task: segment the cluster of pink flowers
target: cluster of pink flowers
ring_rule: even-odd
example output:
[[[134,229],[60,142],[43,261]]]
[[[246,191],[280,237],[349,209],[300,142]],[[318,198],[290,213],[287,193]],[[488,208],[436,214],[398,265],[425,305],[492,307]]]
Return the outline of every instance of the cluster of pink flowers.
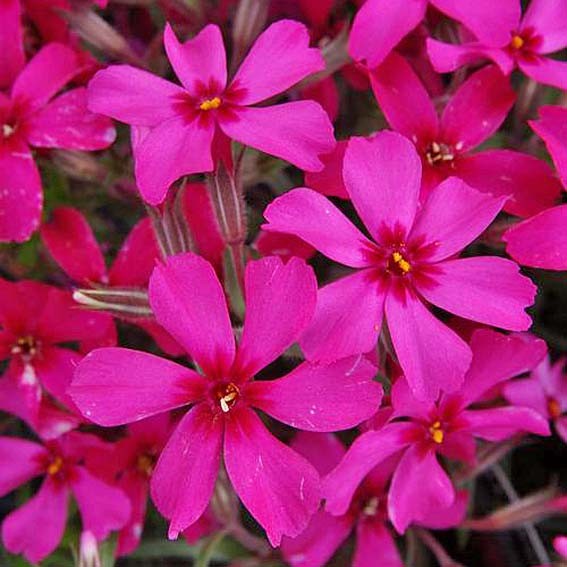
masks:
[[[500,465],[529,440],[552,436],[567,444],[567,379],[561,341],[532,327],[542,271],[567,271],[567,204],[560,204],[567,185],[567,62],[548,56],[567,47],[567,1],[529,0],[523,14],[520,0],[224,1],[130,3],[78,0],[0,0],[0,331],[0,496],[5,497],[41,476],[41,484],[19,491],[1,525],[2,548],[37,564],[70,542],[80,567],[99,565],[103,540],[111,540],[110,561],[138,550],[148,513],[167,520],[154,538],[185,539],[206,565],[226,537],[241,544],[232,565],[323,567],[336,554],[338,565],[404,567],[415,549],[428,549],[442,566],[456,565],[434,530],[498,530],[526,526],[539,565],[567,555],[567,537],[558,532],[546,552],[534,522],[567,511],[566,498],[552,490],[520,498]],[[482,515],[475,508],[476,481],[491,470],[511,502]]]

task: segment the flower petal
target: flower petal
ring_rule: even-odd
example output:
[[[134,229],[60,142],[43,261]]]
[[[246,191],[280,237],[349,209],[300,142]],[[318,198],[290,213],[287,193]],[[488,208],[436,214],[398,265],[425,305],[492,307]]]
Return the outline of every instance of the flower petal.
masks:
[[[437,112],[422,82],[407,61],[399,54],[392,52],[379,67],[372,71],[369,75],[373,92],[383,113],[391,127],[416,143],[433,141],[437,135],[439,124]]]
[[[349,53],[352,58],[358,61],[364,61],[369,68],[377,67],[398,43],[411,31],[416,27],[424,17],[427,4],[426,0],[367,0],[359,10],[355,17],[349,40]]]
[[[256,108],[240,107],[234,109],[230,116],[219,116],[220,127],[227,136],[243,144],[290,162],[297,167],[306,171],[320,171],[324,166],[318,155],[328,153],[334,149],[336,143],[333,134],[333,127],[326,113],[318,103],[311,101],[298,101]]]
[[[312,268],[296,257],[284,264],[280,258],[273,256],[247,264],[245,278],[246,314],[236,362],[241,373],[252,376],[272,362],[297,340],[311,320],[313,316],[317,299],[317,282]]]
[[[60,148],[79,150],[98,150],[106,148],[114,142],[116,136],[116,132],[110,120],[104,116],[93,114],[87,110],[87,92],[85,88],[77,88],[63,94],[32,115],[28,123],[30,131],[27,137],[30,144],[37,147]]]
[[[15,81],[12,88],[12,98],[19,98],[29,102],[31,109],[35,110],[42,107],[82,69],[76,51],[60,43],[49,43],[43,47],[27,64]]]
[[[331,259],[351,267],[366,267],[372,263],[368,253],[375,247],[331,201],[311,189],[303,188],[296,188],[274,200],[264,211],[264,217],[269,222],[261,227],[265,230],[286,233],[295,235],[302,239]]]
[[[533,59],[527,60],[520,59],[517,64],[523,72],[529,77],[535,81],[543,84],[553,86],[562,90],[567,90],[567,62],[552,59],[548,57],[534,57]]]
[[[471,186],[483,192],[489,193],[496,197],[508,196],[503,209],[511,214],[524,217],[532,216],[555,204],[561,191],[561,186],[554,172],[546,162],[528,154],[509,150],[503,150],[495,149],[460,157],[455,162],[454,174]]]
[[[344,180],[347,190],[358,213],[374,239],[380,242],[384,230],[403,232],[402,238],[409,232],[416,213],[420,189],[422,169],[421,161],[412,143],[401,135],[393,132],[383,131],[369,138],[354,137],[350,139],[345,155],[343,171]]]
[[[36,443],[22,439],[10,437],[0,437],[0,495],[4,496],[21,485],[26,483],[36,476],[43,474],[43,470],[41,458],[47,455],[44,447]]]
[[[206,380],[193,371],[168,360],[144,352],[121,348],[104,348],[95,350],[88,354],[77,367],[74,379],[69,390],[71,397],[86,417],[101,425],[112,426],[139,420],[161,412],[185,405],[199,399],[207,387]]]
[[[447,474],[439,464],[435,452],[424,448],[419,445],[414,445],[407,450],[401,460],[394,474],[388,496],[388,511],[391,522],[400,534],[404,533],[408,526],[417,519],[425,518],[436,510],[450,507],[455,499],[455,491],[451,481]]]
[[[235,342],[225,297],[223,289],[211,265],[205,259],[190,253],[168,257],[165,263],[157,265],[152,274],[149,287],[150,304],[158,322],[182,345],[209,377],[225,377],[232,365],[235,354]]]
[[[418,298],[408,292],[402,299],[393,294],[388,295],[385,305],[386,317],[393,344],[401,366],[414,395],[420,400],[429,401],[436,399],[440,391],[450,392],[458,389],[463,382],[465,373],[470,365],[472,355],[468,346],[454,331],[434,317]]]
[[[310,325],[300,340],[301,347],[308,359],[314,361],[330,362],[344,357],[371,351],[375,345],[382,327],[383,309],[385,293],[373,276],[371,270],[362,270],[325,286],[319,290],[316,311]]]
[[[335,468],[346,453],[346,448],[336,435],[328,433],[316,433],[305,431],[298,431],[290,443],[290,446],[298,453],[303,456],[314,465],[318,472],[322,476],[328,474]]]
[[[428,261],[433,262],[445,259],[459,252],[485,230],[492,222],[501,210],[506,198],[501,196],[497,197],[479,191],[469,186],[458,178],[450,177],[433,189],[423,207],[418,214],[410,236],[410,240],[420,242],[422,247],[428,247]]]
[[[27,240],[39,225],[43,202],[43,196],[40,176],[29,149],[22,144],[13,152],[0,152],[0,242],[12,241],[21,242]]]
[[[197,119],[189,122],[184,117],[175,117],[162,123],[148,133],[141,143],[134,150],[136,164],[135,169],[136,178],[140,192],[145,201],[153,205],[159,204],[165,199],[169,186],[184,175],[209,171],[213,170],[213,163],[211,153],[212,142],[215,129],[213,123],[203,123]]]
[[[437,265],[435,274],[431,274],[432,283],[416,285],[419,292],[426,300],[451,313],[482,323],[510,330],[521,331],[527,330],[531,325],[531,318],[524,310],[533,304],[537,289],[530,279],[520,274],[518,266],[512,261],[497,257],[475,257],[446,261]]]
[[[357,524],[355,551],[353,559],[352,567],[374,567],[376,564],[376,558],[380,557],[380,567],[405,567],[401,558],[395,542],[392,536],[386,527],[383,521],[376,519],[368,519],[362,518]]]
[[[304,24],[290,20],[281,20],[272,24],[257,38],[246,57],[240,66],[229,88],[229,93],[239,105],[251,105],[267,99],[277,94],[285,91],[304,78],[325,68],[325,63],[319,49],[309,47],[310,40],[308,30]]]
[[[530,408],[522,407],[500,407],[480,410],[470,410],[462,412],[462,418],[467,424],[470,431],[477,437],[490,441],[501,441],[509,438],[519,433],[532,433],[543,436],[551,435],[547,419],[537,412]]]
[[[6,0],[0,4],[0,19],[2,22],[2,34],[0,34],[0,89],[5,89],[9,88],[25,64],[25,57],[23,45],[23,39],[21,19],[22,11],[19,0]]]
[[[565,228],[567,221],[567,205],[561,205],[547,210],[510,228],[502,237],[507,244],[506,250],[511,257],[522,265],[553,270],[567,270],[567,232]]]
[[[52,212],[49,221],[43,224],[40,231],[43,243],[57,263],[71,279],[83,285],[103,281],[106,274],[106,269],[103,256],[93,233],[85,217],[77,210],[71,207],[59,207]]]
[[[8,515],[2,525],[2,538],[4,545],[9,552],[15,554],[23,554],[26,559],[34,564],[44,559],[56,549],[64,534],[67,516],[68,490],[58,484],[49,476],[43,483],[37,494],[20,507]]]
[[[160,513],[170,520],[169,539],[175,539],[180,532],[198,520],[207,507],[212,495],[219,468],[223,428],[223,420],[214,418],[207,404],[201,403],[192,408],[179,423],[161,454],[151,480],[151,496]]]
[[[342,515],[346,513],[356,489],[374,467],[396,453],[403,450],[406,446],[412,442],[412,432],[415,431],[416,425],[402,422],[389,424],[377,431],[368,431],[359,436],[354,442],[339,465],[324,479],[322,495],[326,500],[326,510],[334,515]]]
[[[283,535],[294,537],[300,534],[306,527],[311,517],[316,511],[320,501],[319,490],[319,476],[315,469],[301,456],[275,438],[266,428],[254,412],[246,408],[240,408],[226,424],[224,448],[225,463],[229,477],[236,492],[249,512],[267,532],[268,539],[274,547],[279,545]]]
[[[286,376],[277,380],[252,382],[247,388],[246,397],[250,404],[262,410],[278,420],[298,429],[325,432],[339,431],[353,427],[372,416],[377,410],[380,404],[382,393],[382,387],[372,379],[376,376],[376,368],[362,356],[343,359],[328,365],[315,365],[308,363],[303,363]]]
[[[315,190],[323,195],[340,197],[348,200],[349,196],[345,187],[342,174],[344,155],[348,142],[347,140],[339,140],[334,151],[319,157],[325,166],[320,172],[305,172],[305,185],[310,188]]]
[[[124,492],[118,488],[110,485],[95,477],[83,467],[75,467],[71,485],[73,494],[77,502],[81,518],[83,530],[90,531],[98,541],[104,540],[112,531],[116,531],[126,525],[130,516],[131,508],[129,500]]]
[[[96,73],[88,86],[88,107],[91,112],[101,114],[131,125],[153,127],[176,116],[175,103],[178,98],[183,95],[183,89],[176,85],[146,71],[127,65],[113,65]]]
[[[516,97],[509,80],[497,66],[489,65],[474,73],[464,82],[450,99],[441,117],[441,128],[443,141],[453,144],[464,151],[477,146],[492,135],[501,125],[515,101]]]
[[[217,25],[211,24],[207,25],[194,37],[184,43],[180,43],[168,22],[164,31],[164,45],[169,60],[178,78],[190,94],[196,97],[203,93],[204,89],[209,89],[216,94],[223,91],[227,80],[226,57],[224,43],[220,29]]]
[[[532,378],[524,379],[514,380],[504,384],[502,392],[504,397],[511,405],[529,407],[548,419],[549,419],[548,399],[540,383],[536,380]]]
[[[540,42],[537,49],[539,53],[549,53],[557,51],[567,46],[567,4],[563,2],[550,2],[547,0],[531,0],[522,20],[522,29],[527,29],[531,28],[536,31],[538,37]]]

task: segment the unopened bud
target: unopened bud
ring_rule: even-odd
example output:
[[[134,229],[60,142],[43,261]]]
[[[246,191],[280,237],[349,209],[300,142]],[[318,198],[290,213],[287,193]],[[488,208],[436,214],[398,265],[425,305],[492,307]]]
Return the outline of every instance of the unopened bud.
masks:
[[[74,301],[90,309],[107,312],[114,315],[125,318],[148,318],[154,316],[149,304],[148,295],[146,290],[134,288],[120,288],[114,287],[112,288],[82,289],[78,289],[73,292],[73,297]]]
[[[92,532],[88,531],[83,531],[80,538],[80,550],[78,567],[101,567],[101,561],[97,542]]]

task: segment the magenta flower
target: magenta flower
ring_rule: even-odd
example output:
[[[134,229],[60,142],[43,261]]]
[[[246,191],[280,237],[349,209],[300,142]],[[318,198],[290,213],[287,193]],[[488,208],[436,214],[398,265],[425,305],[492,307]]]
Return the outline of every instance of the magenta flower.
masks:
[[[107,118],[91,114],[86,107],[86,88],[72,89],[51,101],[52,97],[68,83],[80,70],[77,54],[64,45],[53,43],[42,48],[19,74],[12,85],[10,97],[0,93],[0,241],[23,241],[29,238],[40,222],[43,198],[40,177],[29,147],[86,150],[97,150],[107,147],[115,140],[115,130]]]
[[[478,192],[456,178],[449,178],[433,190],[423,207],[418,209],[422,166],[414,145],[397,133],[381,132],[369,139],[352,138],[345,153],[343,173],[346,187],[357,211],[374,240],[369,240],[327,199],[310,189],[300,188],[284,194],[266,208],[264,229],[295,234],[332,259],[358,271],[321,288],[314,320],[299,343],[310,360],[332,360],[354,354],[368,352],[375,346],[384,314],[397,356],[414,393],[418,398],[434,400],[440,390],[453,391],[459,388],[471,361],[470,349],[458,335],[432,315],[427,307],[429,303],[464,318],[512,330],[526,330],[530,325],[530,318],[523,310],[533,302],[535,288],[531,281],[519,274],[517,266],[511,261],[496,257],[452,258],[488,226],[501,209],[505,199]]]
[[[10,282],[0,279],[0,360],[9,360],[8,368],[0,381],[0,409],[14,413],[26,421],[44,437],[53,437],[76,425],[80,416],[69,415],[61,409],[74,410],[74,404],[66,393],[75,367],[82,358],[80,354],[64,346],[64,343],[94,341],[108,336],[111,320],[103,314],[78,310],[69,293],[54,287],[31,281]],[[51,404],[56,399],[57,405]]]
[[[85,416],[102,425],[109,426],[131,422],[172,409],[193,404],[175,430],[160,457],[151,480],[151,493],[158,510],[170,521],[169,536],[173,538],[200,518],[211,499],[222,451],[228,475],[237,493],[249,511],[266,530],[271,544],[278,545],[283,535],[297,535],[305,526],[319,504],[318,475],[309,463],[273,436],[252,409],[256,408],[293,427],[318,431],[332,431],[351,427],[372,415],[378,407],[381,389],[372,379],[376,369],[362,357],[345,359],[328,366],[303,363],[285,377],[273,381],[253,380],[254,376],[296,341],[312,317],[316,300],[316,282],[312,269],[299,259],[292,259],[285,266],[279,258],[272,257],[248,264],[246,271],[246,319],[237,351],[222,287],[210,265],[197,255],[185,254],[168,258],[166,265],[157,265],[150,280],[150,303],[158,321],[186,350],[203,374],[146,353],[125,349],[102,349],[93,351],[78,366],[70,394]]]
[[[195,37],[183,44],[179,43],[169,25],[165,28],[164,43],[168,57],[183,86],[179,86],[131,66],[113,66],[98,73],[89,85],[89,108],[136,127],[148,128],[149,132],[136,149],[136,178],[143,198],[152,205],[162,202],[169,186],[184,174],[212,171],[218,148],[229,138],[284,159],[305,170],[316,170],[323,167],[317,155],[333,150],[334,144],[332,126],[327,115],[316,102],[302,101],[262,107],[251,106],[281,93],[305,77],[324,68],[324,62],[318,49],[308,48],[309,38],[306,28],[297,22],[282,20],[271,25],[256,41],[231,82],[227,85],[226,55],[220,30],[216,25],[208,25]]]
[[[471,340],[473,362],[460,391],[442,396],[437,403],[424,404],[413,397],[404,378],[397,380],[392,391],[393,421],[379,430],[365,432],[355,441],[338,467],[325,479],[323,494],[327,501],[326,510],[335,515],[343,515],[348,509],[356,489],[369,472],[380,463],[401,452],[401,458],[393,476],[388,496],[388,511],[390,520],[398,532],[403,533],[412,522],[425,519],[434,511],[448,508],[455,503],[455,491],[451,480],[437,460],[437,454],[470,464],[475,462],[475,438],[491,441],[504,440],[520,432],[529,432],[541,435],[550,435],[547,420],[530,408],[512,406],[494,407],[486,409],[469,409],[470,405],[479,400],[494,386],[534,367],[544,354],[545,348],[543,341],[520,335],[507,336],[488,330],[477,330]]]
[[[567,443],[567,376],[564,371],[565,359],[561,358],[552,365],[549,358],[544,358],[542,362],[533,370],[528,378],[516,380],[506,384],[502,393],[511,404],[529,407],[538,412],[547,419],[552,421],[559,436]]]
[[[472,3],[461,0],[367,0],[355,16],[349,41],[349,53],[353,59],[363,62],[370,68],[378,66],[405,36],[419,25],[425,16],[427,7],[431,6],[457,20],[466,23],[477,36],[488,41],[509,41],[509,31],[506,25],[509,21],[515,21],[515,16],[519,11],[519,0],[501,0],[497,6],[487,0],[483,0]]]
[[[531,0],[526,11],[522,18],[520,0],[501,0],[496,6],[489,2],[483,2],[489,10],[498,16],[498,25],[492,29],[478,18],[478,4],[468,3],[461,8],[462,14],[457,19],[477,38],[460,45],[447,44],[430,38],[427,42],[429,56],[435,70],[443,73],[452,71],[466,64],[482,59],[491,59],[508,75],[516,66],[533,80],[562,89],[567,89],[567,63],[546,57],[548,54],[556,52],[567,46],[567,5],[562,0]]]
[[[65,530],[69,497],[71,493],[78,506],[84,531],[90,531],[99,542],[106,538],[111,531],[118,530],[127,522],[130,511],[129,501],[121,490],[104,482],[84,463],[91,451],[105,452],[110,460],[112,447],[91,435],[73,432],[44,445],[27,440],[10,437],[0,437],[0,495],[4,495],[37,476],[45,477],[36,495],[6,517],[2,525],[2,541],[7,550],[16,554],[22,553],[29,562],[37,563],[54,551],[60,542]]]
[[[423,170],[422,197],[443,180],[450,176],[458,177],[474,188],[498,196],[510,196],[503,207],[509,213],[521,216],[531,216],[553,205],[561,190],[561,186],[550,167],[543,161],[524,153],[503,149],[498,149],[476,152],[471,151],[489,138],[499,127],[505,119],[516,98],[507,78],[494,66],[488,66],[470,75],[448,101],[440,118],[425,88],[408,63],[399,54],[393,53],[370,76],[372,87],[379,105],[391,127],[413,141],[422,160]]]
[[[334,516],[323,510],[319,510],[313,517],[307,528],[296,538],[284,538],[282,542],[282,553],[287,562],[293,567],[323,567],[354,529],[356,533],[356,543],[352,563],[352,567],[372,567],[376,565],[376,558],[380,556],[380,567],[403,567],[404,565],[387,524],[387,484],[398,463],[399,458],[393,457],[382,463],[371,471],[357,490],[346,514],[339,516]],[[341,442],[334,435],[300,432],[294,439],[291,446],[315,465],[320,475],[325,476],[340,463],[346,451]],[[459,524],[465,515],[467,503],[467,492],[461,492],[455,500],[455,505],[446,509],[437,509],[420,524],[435,529],[445,529]]]

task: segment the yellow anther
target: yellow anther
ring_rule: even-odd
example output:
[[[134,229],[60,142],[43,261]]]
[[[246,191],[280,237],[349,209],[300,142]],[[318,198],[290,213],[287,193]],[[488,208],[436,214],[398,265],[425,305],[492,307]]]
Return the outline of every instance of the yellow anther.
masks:
[[[219,402],[221,409],[224,413],[228,413],[233,406],[236,402],[240,392],[238,388],[234,383],[230,383],[219,396]]]
[[[56,456],[54,460],[48,465],[47,470],[47,474],[51,475],[52,476],[58,473],[61,469],[63,465],[63,461],[61,457],[60,456]]]
[[[378,510],[379,501],[377,497],[373,497],[365,503],[363,510],[363,514],[367,516],[374,516],[377,514]]]
[[[409,262],[403,257],[401,253],[397,252],[393,252],[392,254],[392,258],[394,262],[403,273],[407,273],[411,270],[411,266]]]
[[[222,101],[219,97],[215,97],[211,99],[204,100],[199,106],[200,109],[206,111],[210,110],[217,109],[220,107]]]
[[[552,398],[550,398],[547,403],[547,406],[549,414],[552,419],[555,419],[561,416],[562,413],[560,404],[559,403],[556,399]]]
[[[444,432],[442,429],[440,421],[435,421],[429,429],[429,432],[433,441],[438,444],[442,443],[444,439]]]
[[[154,465],[154,459],[150,455],[146,454],[142,454],[138,456],[136,465],[138,470],[143,473],[149,476],[152,473]]]
[[[525,42],[523,38],[519,35],[514,35],[511,40],[510,43],[510,47],[513,49],[517,50],[521,49],[524,45]]]

